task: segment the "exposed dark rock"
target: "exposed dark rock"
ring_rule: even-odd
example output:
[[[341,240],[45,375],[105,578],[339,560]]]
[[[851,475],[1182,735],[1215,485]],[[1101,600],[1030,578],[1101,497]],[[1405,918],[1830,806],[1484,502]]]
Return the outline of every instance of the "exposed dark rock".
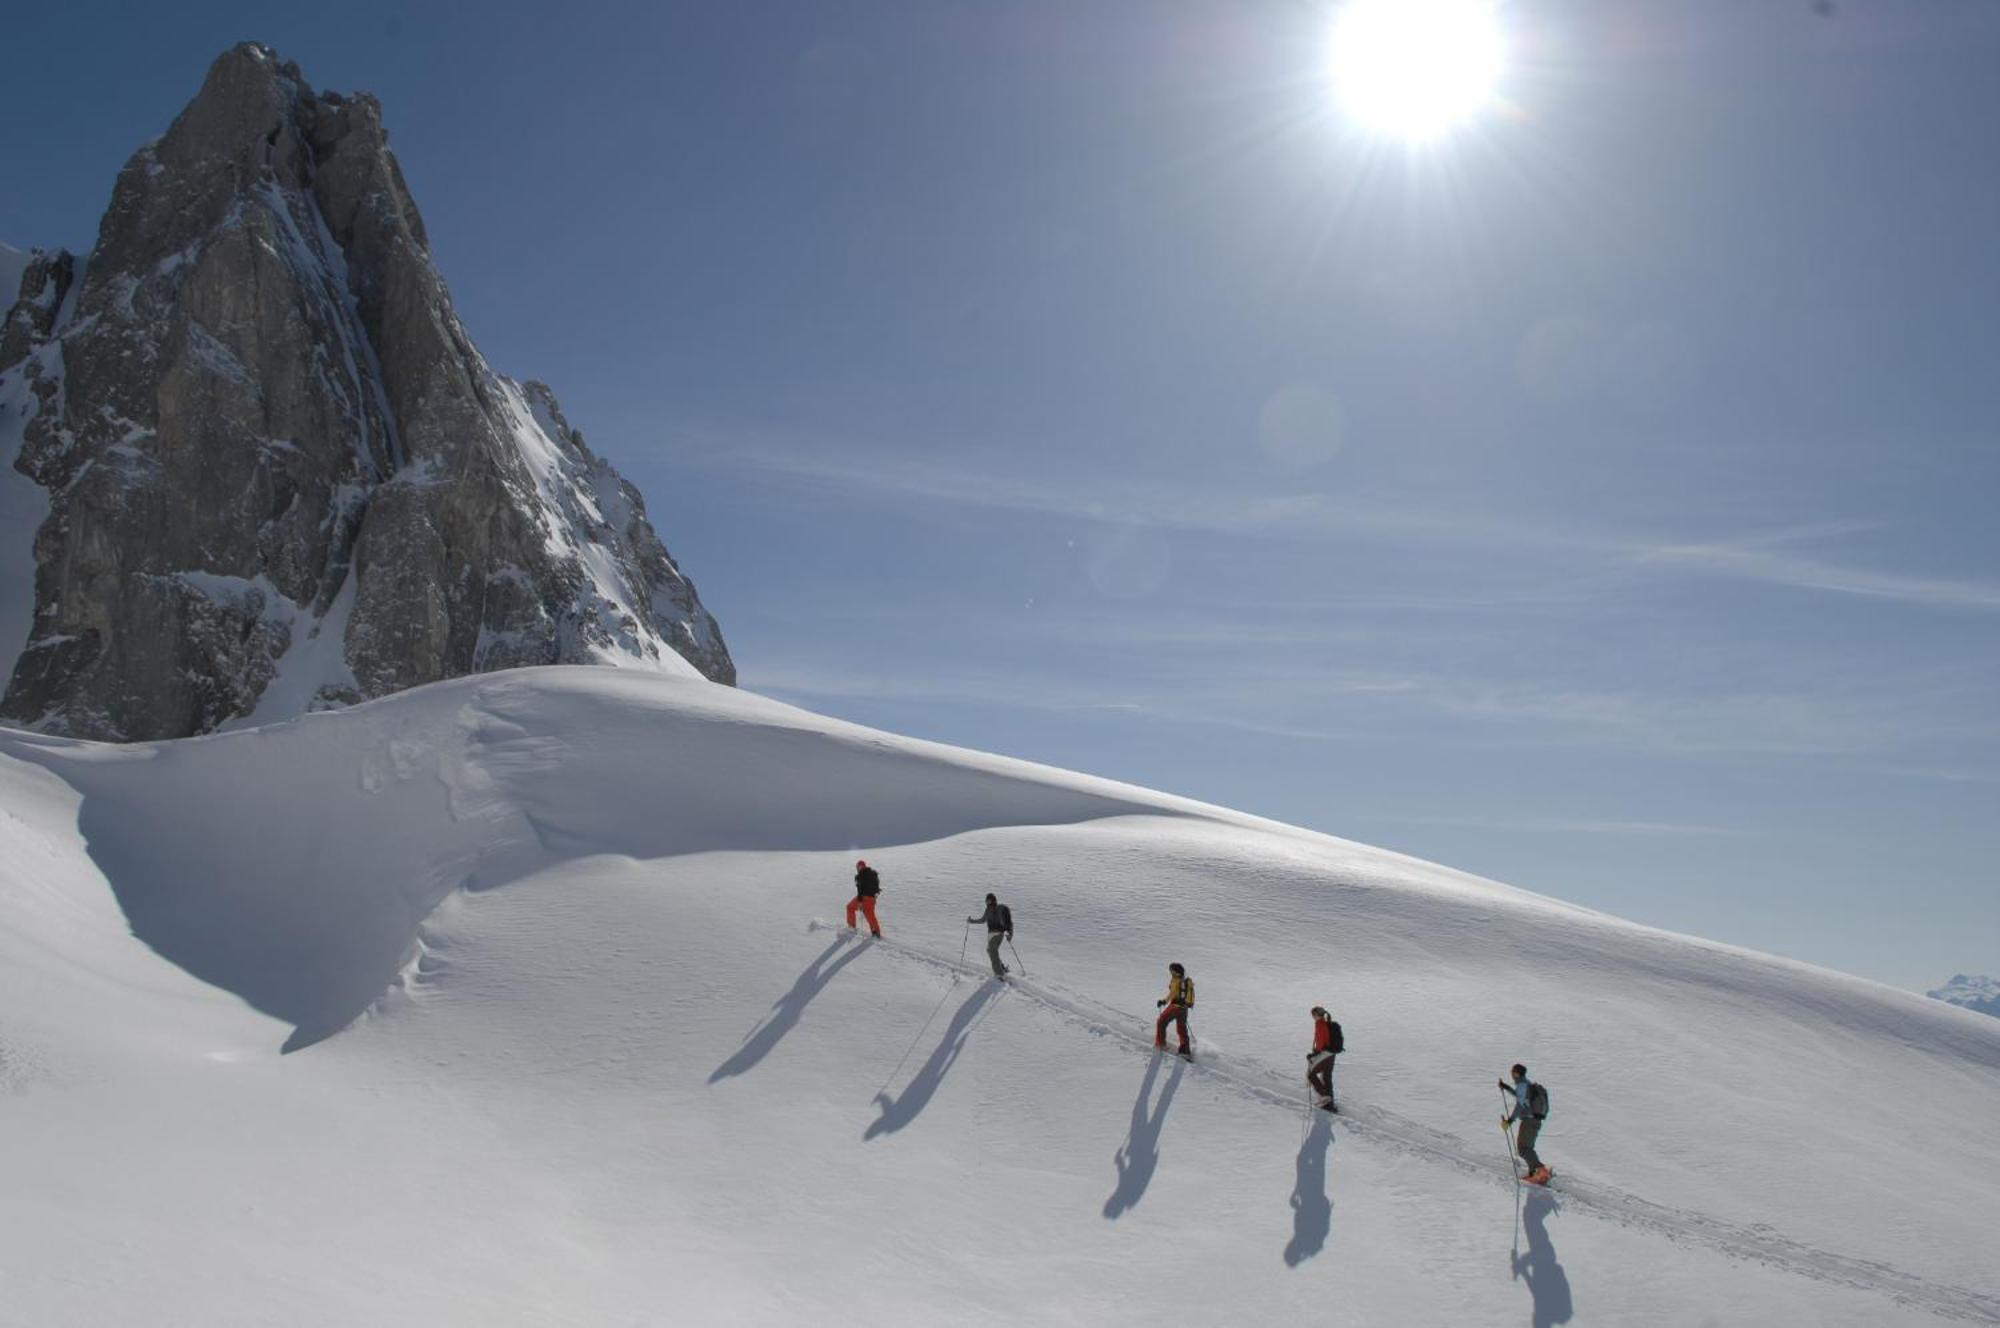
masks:
[[[36,616],[0,714],[47,730],[120,740],[188,736],[257,711],[273,679],[290,668],[316,671],[281,690],[304,706],[339,704],[465,673],[530,664],[641,660],[733,684],[735,671],[716,625],[650,526],[639,494],[585,447],[546,387],[495,375],[458,320],[372,97],[317,93],[266,48],[246,43],[218,58],[194,102],[123,169],[87,264],[63,254],[36,255],[0,334],[0,372],[19,376],[27,422],[17,467],[49,491],[51,512],[36,537]],[[341,633],[344,650],[305,649],[324,633]]]

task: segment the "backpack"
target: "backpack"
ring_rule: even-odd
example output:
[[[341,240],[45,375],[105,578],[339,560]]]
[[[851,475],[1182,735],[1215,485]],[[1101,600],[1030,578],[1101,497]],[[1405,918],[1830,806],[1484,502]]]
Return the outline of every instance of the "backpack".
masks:
[[[1548,1093],[1544,1086],[1537,1082],[1531,1082],[1529,1086],[1528,1099],[1529,1110],[1532,1118],[1538,1121],[1547,1118],[1550,1108]]]
[[[1004,932],[1011,936],[1013,929],[1013,925],[1010,908],[1005,904],[998,905],[999,918]]]
[[[1180,1003],[1186,1008],[1191,1009],[1195,1002],[1195,989],[1191,978],[1183,976],[1181,980],[1181,994],[1183,998]]]
[[[857,895],[868,896],[878,894],[880,890],[880,877],[874,868],[868,867],[860,870],[856,877]]]
[[[1336,1054],[1344,1052],[1344,1036],[1342,1028],[1339,1022],[1330,1020],[1331,1030],[1329,1049]]]

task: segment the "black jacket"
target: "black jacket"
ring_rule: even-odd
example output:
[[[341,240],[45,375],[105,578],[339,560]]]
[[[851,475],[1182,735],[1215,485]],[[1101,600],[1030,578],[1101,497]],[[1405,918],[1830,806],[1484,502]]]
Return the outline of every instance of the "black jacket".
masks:
[[[881,888],[879,876],[873,867],[865,867],[857,870],[855,876],[855,885],[857,896],[870,897],[879,895]]]
[[[1011,911],[1007,906],[996,901],[988,905],[983,915],[966,920],[970,923],[984,922],[989,933],[1003,933],[1011,937],[1012,929]]]

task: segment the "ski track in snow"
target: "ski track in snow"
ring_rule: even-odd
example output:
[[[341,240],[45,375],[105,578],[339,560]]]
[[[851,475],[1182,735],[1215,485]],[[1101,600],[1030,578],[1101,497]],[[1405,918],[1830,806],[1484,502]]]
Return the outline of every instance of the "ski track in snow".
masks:
[[[1699,1244],[1729,1256],[1838,1286],[1886,1295],[1901,1305],[1959,1321],[2000,1324],[2000,1299],[1911,1274],[1885,1263],[1833,1253],[1789,1239],[1768,1226],[1733,1223],[1694,1211],[1657,1204],[1609,1185],[1559,1172],[1547,1192],[1600,1218],[1658,1234],[1678,1244]],[[1511,1180],[1486,1155],[1457,1136],[1425,1126],[1365,1100],[1354,1110],[1345,1096],[1337,1120],[1362,1138],[1502,1184]],[[1053,982],[1031,978],[1023,970],[1007,978],[1007,986],[1099,1037],[1107,1037],[1146,1054],[1154,1050],[1149,1038],[1132,1030],[1149,1027],[1151,1019],[1116,1009]],[[1308,1111],[1303,1092],[1269,1066],[1215,1050],[1196,1032],[1192,1067],[1247,1099],[1289,1112]],[[864,940],[892,956],[961,976],[991,979],[986,966],[884,937]],[[843,923],[815,918],[806,929],[852,935]]]
[[[707,1296],[699,1321],[791,1324],[809,1310],[843,1321],[1148,1323],[1164,1311],[1210,1323],[1323,1317],[1323,1287],[1361,1321],[1464,1323],[1535,1321],[2000,1322],[2000,1297],[1979,1232],[2000,1159],[1982,1122],[2000,1071],[1993,1021],[1825,972],[1627,924],[1408,859],[1103,781],[880,734],[690,680],[582,667],[458,680],[334,714],[186,743],[118,747],[0,733],[0,1103],[19,1148],[0,1149],[0,1321],[144,1320],[163,1304],[218,1323],[293,1300],[300,1321],[625,1321],[666,1294]],[[1574,1155],[1547,1196],[1514,1189],[1481,1066],[1503,1039],[1567,1086]],[[1194,959],[1211,994],[1193,1067],[1211,1087],[1178,1107],[1165,1167],[1153,1020],[1085,993],[1144,1004],[1167,944]],[[1309,1111],[1287,1019],[1330,995],[1395,1053],[1342,1065],[1343,1117]],[[878,965],[809,903],[862,850],[896,864],[900,899]],[[953,957],[947,926],[996,886],[1049,925],[1008,992],[973,938]],[[1740,1124],[1718,1131],[1706,1111],[1653,1114],[1656,1079],[1695,1074],[1731,1086]],[[901,1226],[857,1295],[822,1303],[817,1289],[854,1275],[853,1229],[894,1212]],[[1874,1105],[1822,1111],[1858,1075],[1912,1085],[1885,1137]],[[215,1240],[257,1250],[259,1284],[201,1281]],[[282,1059],[269,1044],[299,1049],[372,1007],[391,1015],[376,1032]],[[346,1286],[326,1253],[363,1239],[382,1276]],[[1113,1135],[1117,1218],[1160,1183],[1133,1226],[1096,1218]],[[1501,1267],[1513,1199],[1527,1195],[1530,1252]],[[1000,1313],[1008,1268],[1030,1268],[1034,1312]],[[994,1225],[995,1202],[1046,1199],[1039,1222]],[[1541,1227],[1551,1204],[1578,1205],[1574,1244]],[[1026,1082],[1020,1060],[1043,1055],[1079,1080]],[[908,1049],[882,1035],[882,997],[914,1027]],[[109,1241],[133,1253],[114,1284],[92,1262]],[[1629,1046],[1652,1047],[1653,1073],[1633,1075]],[[134,1102],[173,1124],[134,1130]],[[296,1160],[292,1173],[243,1166],[244,1158]],[[819,981],[836,957],[853,979]]]

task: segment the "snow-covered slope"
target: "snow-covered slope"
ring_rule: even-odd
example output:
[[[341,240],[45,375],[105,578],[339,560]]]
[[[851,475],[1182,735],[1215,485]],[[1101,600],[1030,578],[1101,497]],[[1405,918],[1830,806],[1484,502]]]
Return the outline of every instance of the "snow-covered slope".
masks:
[[[1981,1127],[2000,1088],[2000,1023],[1864,981],[1625,923],[1407,858],[1137,789],[875,733],[695,680],[572,667],[467,678],[264,729],[129,748],[0,733],[0,1320],[25,1323],[1416,1323],[2000,1321],[2000,1275],[1978,1214],[2000,1187],[2000,1141]],[[1498,1126],[1497,1071],[1519,1058],[1551,1087],[1554,1193],[1517,1193]],[[1312,1003],[1343,1020],[1342,1117],[1306,1120],[1299,1098]],[[1157,1062],[1146,1045],[1169,959],[1197,977],[1199,1063]],[[986,981],[962,922],[990,889],[1014,907],[1024,981]],[[831,930],[857,852],[883,869],[885,943],[857,943]]]

